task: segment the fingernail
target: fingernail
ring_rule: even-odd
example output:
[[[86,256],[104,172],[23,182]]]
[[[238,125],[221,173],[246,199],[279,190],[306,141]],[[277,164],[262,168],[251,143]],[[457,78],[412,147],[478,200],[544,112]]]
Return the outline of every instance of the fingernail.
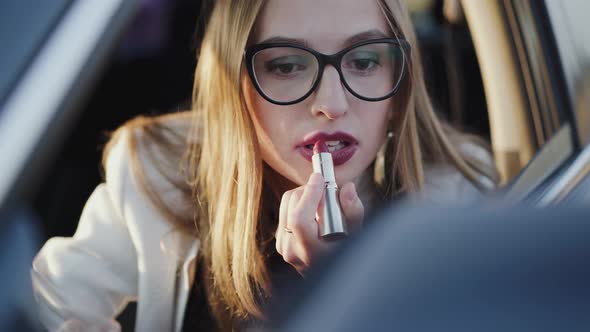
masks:
[[[355,199],[356,193],[356,189],[354,183],[352,183],[350,187],[351,187],[346,193],[345,195],[347,200],[350,202],[353,202]]]

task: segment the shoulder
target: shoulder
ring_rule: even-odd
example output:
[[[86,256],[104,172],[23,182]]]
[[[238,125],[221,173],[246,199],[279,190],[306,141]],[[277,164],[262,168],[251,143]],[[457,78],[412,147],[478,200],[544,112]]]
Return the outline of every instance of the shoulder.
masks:
[[[422,194],[426,199],[441,203],[468,202],[473,201],[483,196],[482,191],[475,185],[460,171],[455,167],[448,164],[438,164],[425,166],[424,179],[424,186]],[[462,142],[457,148],[462,157],[470,164],[477,163],[479,168],[494,169],[494,161],[491,153],[484,147],[478,144],[471,142]],[[493,189],[496,185],[493,179],[483,174],[479,174],[477,180],[486,188]]]
[[[185,190],[187,186],[186,176],[182,170],[181,164],[188,145],[191,128],[191,115],[186,112],[156,117],[138,117],[127,122],[113,133],[103,152],[103,168],[105,181],[116,203],[121,204],[131,196],[137,195],[156,205],[161,202],[176,210],[186,207],[188,203]]]
[[[151,117],[145,116],[138,116],[128,121],[118,128],[112,133],[103,153],[103,166],[107,167],[107,161],[115,151],[124,152],[133,152],[132,149],[139,148],[138,152],[145,154],[146,147],[157,148],[161,148],[165,146],[173,145],[182,149],[188,144],[191,129],[192,115],[188,112],[181,112],[177,113]]]

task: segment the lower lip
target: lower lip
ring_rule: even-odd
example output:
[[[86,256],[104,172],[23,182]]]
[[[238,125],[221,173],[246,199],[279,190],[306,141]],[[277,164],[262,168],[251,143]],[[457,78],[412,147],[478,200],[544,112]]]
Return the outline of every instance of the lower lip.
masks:
[[[339,150],[332,152],[331,153],[334,166],[338,166],[345,163],[352,158],[357,148],[356,144],[349,144],[349,145]],[[310,162],[312,162],[313,150],[302,146],[303,147],[298,147],[299,152],[304,158]]]

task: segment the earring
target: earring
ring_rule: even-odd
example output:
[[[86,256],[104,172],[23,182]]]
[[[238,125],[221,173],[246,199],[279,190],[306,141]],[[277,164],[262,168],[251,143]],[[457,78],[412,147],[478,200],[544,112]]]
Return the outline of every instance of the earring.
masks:
[[[377,154],[374,165],[374,180],[377,185],[383,185],[385,180],[385,155],[387,151],[390,142],[394,136],[394,134],[392,131],[388,131],[387,136],[385,141],[380,148]]]

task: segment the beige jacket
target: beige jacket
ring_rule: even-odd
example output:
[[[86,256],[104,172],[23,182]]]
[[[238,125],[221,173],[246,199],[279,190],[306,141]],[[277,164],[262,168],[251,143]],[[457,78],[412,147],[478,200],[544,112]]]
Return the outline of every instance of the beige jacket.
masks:
[[[43,247],[33,262],[32,275],[34,291],[42,324],[52,331],[60,330],[93,331],[119,331],[120,327],[115,318],[130,301],[137,301],[136,330],[141,332],[158,331],[181,331],[185,307],[190,288],[189,279],[189,268],[198,251],[199,245],[198,241],[174,230],[139,188],[131,172],[127,133],[123,132],[111,150],[106,165],[106,181],[98,186],[87,201],[74,236],[51,238]],[[429,196],[442,198],[446,200],[459,197],[475,197],[479,195],[477,190],[456,171],[438,169],[429,172],[427,178]],[[183,202],[173,188],[161,187],[158,192],[166,193],[168,202]],[[158,172],[148,170],[148,176],[156,177],[151,181],[165,186],[168,182],[158,177]]]

